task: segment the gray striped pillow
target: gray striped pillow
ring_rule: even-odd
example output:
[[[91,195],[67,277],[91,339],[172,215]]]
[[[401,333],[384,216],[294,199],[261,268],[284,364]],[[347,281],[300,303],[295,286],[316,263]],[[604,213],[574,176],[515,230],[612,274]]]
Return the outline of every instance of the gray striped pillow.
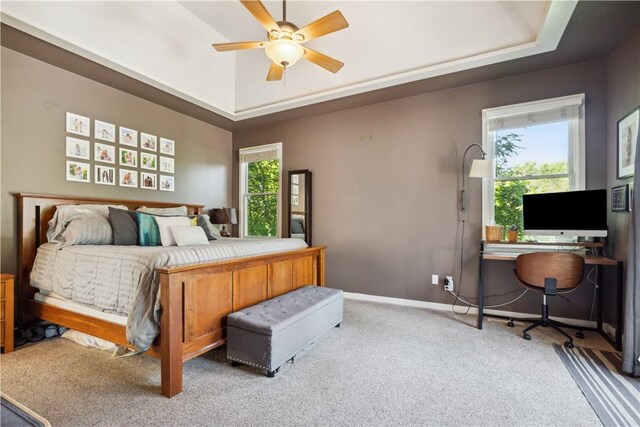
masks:
[[[72,217],[68,222],[64,230],[58,238],[59,247],[74,245],[109,245],[113,244],[113,231],[108,219],[97,213],[92,212],[78,214]]]

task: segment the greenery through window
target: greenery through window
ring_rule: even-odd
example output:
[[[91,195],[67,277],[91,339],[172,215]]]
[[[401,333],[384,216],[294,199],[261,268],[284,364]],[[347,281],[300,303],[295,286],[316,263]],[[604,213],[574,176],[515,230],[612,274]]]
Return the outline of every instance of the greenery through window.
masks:
[[[247,170],[247,190],[246,194],[247,224],[247,236],[253,236],[273,237],[277,236],[278,206],[278,197],[280,181],[280,162],[277,158],[273,160],[262,160],[248,163]]]
[[[557,123],[552,123],[506,130],[502,129],[495,132],[494,148],[495,176],[493,183],[495,209],[494,214],[494,222],[507,228],[517,227],[519,239],[524,239],[522,217],[522,195],[570,191],[568,124],[565,120]]]

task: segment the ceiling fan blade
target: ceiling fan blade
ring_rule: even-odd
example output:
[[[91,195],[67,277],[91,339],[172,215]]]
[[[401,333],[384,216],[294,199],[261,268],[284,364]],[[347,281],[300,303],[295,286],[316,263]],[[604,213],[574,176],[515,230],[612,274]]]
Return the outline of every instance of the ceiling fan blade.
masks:
[[[281,80],[284,72],[284,67],[282,67],[272,62],[270,66],[269,71],[267,77],[267,81],[276,81]]]
[[[274,19],[263,4],[258,0],[239,0],[242,4],[260,23],[269,33],[274,30],[276,31],[280,31],[279,27]]]
[[[323,54],[305,47],[304,48],[304,53],[303,58],[313,63],[334,73],[337,73],[345,64],[335,59]]]
[[[223,43],[211,44],[218,52],[238,50],[257,49],[262,47],[266,42],[262,41],[257,41],[253,42],[241,42]]]
[[[345,18],[339,10],[337,10],[309,24],[295,33],[304,36],[304,41],[310,40],[347,28],[349,25]]]

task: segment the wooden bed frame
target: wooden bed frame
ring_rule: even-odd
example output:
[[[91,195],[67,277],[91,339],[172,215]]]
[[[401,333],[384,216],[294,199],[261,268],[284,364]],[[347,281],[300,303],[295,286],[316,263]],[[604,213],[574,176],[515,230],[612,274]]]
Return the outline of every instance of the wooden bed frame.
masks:
[[[202,264],[157,269],[160,276],[161,305],[162,309],[160,333],[147,353],[161,359],[161,393],[170,398],[182,391],[183,363],[225,343],[227,314],[310,284],[324,286],[325,246],[318,246],[297,250]],[[46,241],[48,222],[53,216],[57,204],[120,204],[135,209],[141,206],[154,207],[176,206],[176,203],[151,202],[21,193],[14,195],[18,202],[19,239],[18,312],[23,323],[37,318],[47,320],[131,348],[127,340],[124,326],[33,300],[36,289],[30,286],[29,278],[38,246]],[[191,214],[202,213],[202,205],[185,204]]]

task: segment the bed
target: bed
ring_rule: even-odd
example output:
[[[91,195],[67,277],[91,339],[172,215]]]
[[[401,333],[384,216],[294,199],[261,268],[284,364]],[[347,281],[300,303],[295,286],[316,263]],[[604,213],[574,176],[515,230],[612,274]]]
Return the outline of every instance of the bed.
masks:
[[[184,362],[224,344],[226,320],[228,314],[309,284],[324,286],[325,246],[316,246],[217,261],[178,265],[172,264],[154,267],[154,272],[159,290],[159,333],[146,353],[161,359],[161,393],[169,398],[183,391],[182,370]],[[45,240],[46,230],[58,204],[118,204],[134,209],[142,205],[149,207],[174,207],[176,203],[149,202],[21,193],[16,195],[19,214],[19,272],[18,277],[19,309],[23,322],[33,321],[33,317],[50,321],[115,343],[122,346],[134,348],[127,338],[127,326],[107,316],[95,316],[90,312],[78,310],[63,304],[55,304],[46,293],[36,296],[37,289],[31,286],[30,276],[37,250]],[[190,214],[201,213],[203,206],[186,204]]]

